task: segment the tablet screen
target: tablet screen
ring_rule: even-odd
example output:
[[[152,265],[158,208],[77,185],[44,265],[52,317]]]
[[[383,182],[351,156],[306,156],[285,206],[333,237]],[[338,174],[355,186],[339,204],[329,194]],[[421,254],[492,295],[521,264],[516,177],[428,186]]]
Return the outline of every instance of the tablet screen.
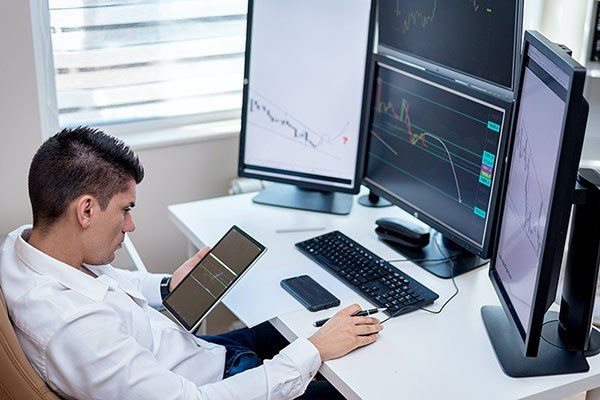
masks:
[[[265,250],[265,247],[253,239],[235,225],[224,236],[164,300],[163,304],[176,319],[188,330],[193,330],[201,321],[247,271]]]

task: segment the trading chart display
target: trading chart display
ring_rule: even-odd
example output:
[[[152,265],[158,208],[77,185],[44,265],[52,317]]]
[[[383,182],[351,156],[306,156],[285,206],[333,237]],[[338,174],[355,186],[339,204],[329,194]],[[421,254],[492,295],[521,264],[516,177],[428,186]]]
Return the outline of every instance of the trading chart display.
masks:
[[[379,43],[385,47],[471,75],[507,88],[512,88],[515,62],[515,48],[521,37],[516,33],[520,0],[379,0]]]
[[[395,198],[478,246],[482,246],[487,229],[495,180],[501,175],[497,172],[499,163],[498,150],[503,139],[506,113],[504,109],[409,73],[380,64],[376,73],[370,125],[370,142],[368,156],[367,178],[371,183]]]
[[[371,0],[258,0],[253,2],[245,99],[242,159],[244,171],[270,177],[322,184],[349,189],[355,186],[360,133],[361,112],[367,60],[371,7]]]
[[[194,327],[200,318],[204,316],[216,303],[248,269],[264,250],[264,247],[250,238],[234,226],[197,265],[191,271],[165,300],[165,306],[170,310],[175,313],[180,322],[188,329]]]
[[[566,73],[559,69],[535,48],[530,47],[523,80],[523,85],[515,136],[504,209],[495,266],[523,327],[528,327],[533,298],[541,259],[552,197],[552,193],[562,137],[562,129],[566,112],[566,105],[569,77]]]

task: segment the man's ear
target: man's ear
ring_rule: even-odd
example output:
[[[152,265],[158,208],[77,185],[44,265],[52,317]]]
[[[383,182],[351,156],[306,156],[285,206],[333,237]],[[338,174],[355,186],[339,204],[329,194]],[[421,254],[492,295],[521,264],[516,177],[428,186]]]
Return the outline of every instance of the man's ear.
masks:
[[[75,207],[77,219],[82,228],[87,228],[91,225],[94,218],[99,209],[99,205],[97,201],[94,196],[88,195],[84,195],[79,197],[76,201]]]

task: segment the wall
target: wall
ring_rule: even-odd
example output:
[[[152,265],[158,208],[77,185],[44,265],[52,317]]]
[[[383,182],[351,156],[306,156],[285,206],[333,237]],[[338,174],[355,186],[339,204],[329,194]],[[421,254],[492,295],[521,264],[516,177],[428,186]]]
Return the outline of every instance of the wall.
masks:
[[[552,41],[564,44],[572,50],[575,59],[580,60],[587,49],[583,49],[584,28],[587,16],[588,0],[544,0],[538,29]],[[600,157],[600,78],[588,78],[586,93],[586,97],[590,105],[590,110],[582,158],[582,164],[598,168]],[[538,2],[541,0],[524,0],[528,2]]]
[[[600,78],[588,78],[587,99],[590,105],[590,111],[583,151],[582,159],[587,161],[585,166],[595,168],[600,171]]]
[[[27,1],[15,1],[9,5],[3,4],[0,14],[0,182],[0,233],[5,233],[30,220],[30,212],[26,182],[30,158],[41,143],[41,125],[35,80],[34,54],[28,3]]]
[[[138,186],[137,204],[133,214],[137,227],[131,238],[149,270],[171,272],[184,261],[187,254],[187,242],[183,235],[168,218],[167,205],[226,195],[229,185],[229,181],[236,176],[238,138],[225,139],[179,146],[138,151],[138,154],[146,171],[144,181]]]
[[[573,52],[574,59],[579,60],[582,48],[582,42],[587,6],[587,0],[545,0],[541,23],[540,31],[551,40],[568,46]]]

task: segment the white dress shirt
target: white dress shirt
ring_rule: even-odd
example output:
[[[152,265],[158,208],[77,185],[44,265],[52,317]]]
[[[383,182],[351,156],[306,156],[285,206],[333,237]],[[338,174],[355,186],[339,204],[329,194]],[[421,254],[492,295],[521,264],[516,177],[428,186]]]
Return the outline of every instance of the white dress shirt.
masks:
[[[306,339],[298,339],[261,366],[223,380],[225,348],[199,339],[151,307],[161,304],[159,283],[164,275],[118,270],[110,266],[85,266],[99,277],[94,278],[45,254],[28,244],[21,235],[29,227],[21,227],[8,236],[0,253],[0,285],[4,293],[17,336],[28,358],[38,373],[52,389],[65,398],[88,399],[155,399],[159,400],[182,399],[289,399],[301,395],[321,364],[318,350]]]

